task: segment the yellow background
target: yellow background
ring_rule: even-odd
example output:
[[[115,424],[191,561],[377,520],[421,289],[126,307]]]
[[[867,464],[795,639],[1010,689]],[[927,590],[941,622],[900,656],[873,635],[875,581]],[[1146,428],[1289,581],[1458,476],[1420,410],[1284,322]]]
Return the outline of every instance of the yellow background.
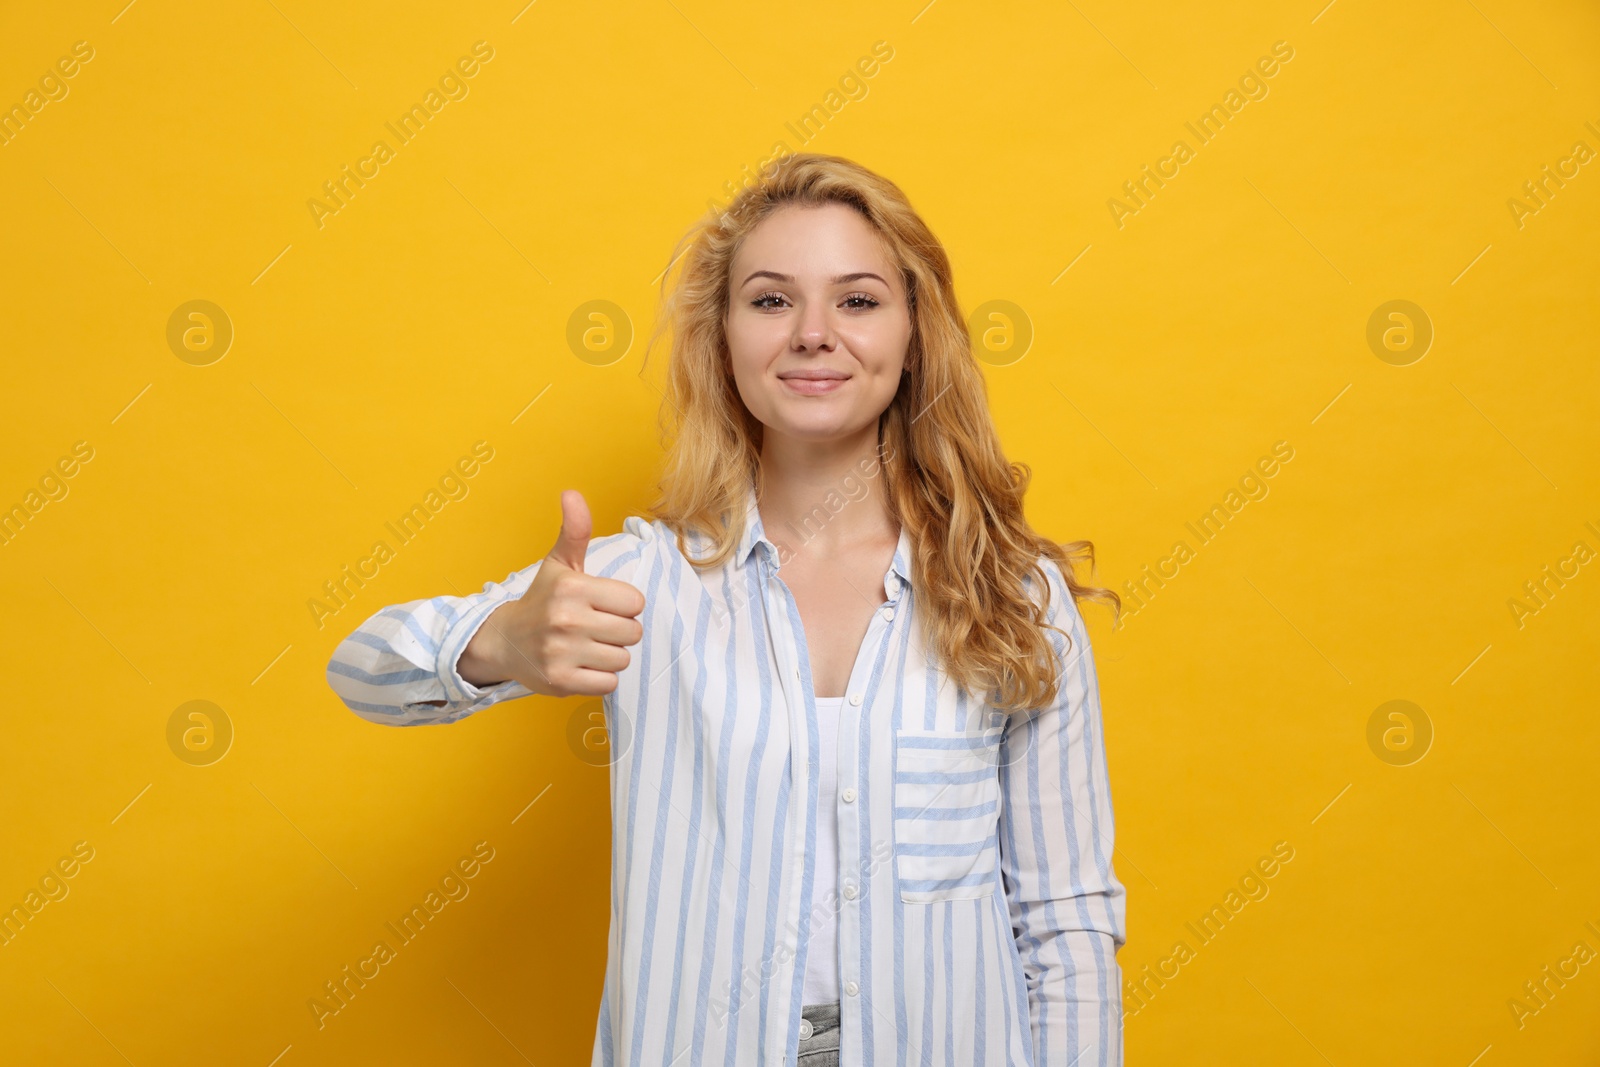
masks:
[[[577,759],[567,737],[582,700],[526,699],[447,728],[383,729],[357,719],[327,688],[322,670],[337,640],[383,604],[481,588],[549,551],[564,487],[583,489],[604,534],[649,502],[661,356],[639,374],[659,277],[678,232],[779,142],[854,158],[899,182],[952,253],[963,308],[1009,300],[1032,322],[1031,350],[985,369],[1007,452],[1035,468],[1029,514],[1052,537],[1095,541],[1102,580],[1119,588],[1155,562],[1280,439],[1295,457],[1123,627],[1086,607],[1099,666],[1130,937],[1119,961],[1137,979],[1281,840],[1295,857],[1127,1023],[1128,1063],[1579,1065],[1600,1055],[1600,962],[1591,962],[1520,1028],[1508,1002],[1583,942],[1600,952],[1594,699],[1600,568],[1592,561],[1519,628],[1507,603],[1581,541],[1600,550],[1595,352],[1600,166],[1592,161],[1520,229],[1506,202],[1580,140],[1600,151],[1600,17],[1591,4],[1480,0],[1193,5],[912,3],[771,8],[733,3],[321,5],[292,0],[229,4],[10,5],[0,19],[0,103],[17,102],[79,39],[96,53],[0,154],[5,225],[0,506],[17,504],[80,439],[95,455],[0,553],[7,670],[0,903],[17,903],[78,840],[96,853],[0,955],[0,1025],[7,1063],[588,1063],[603,970],[609,878],[606,772]],[[480,840],[496,851],[457,901],[320,1030],[307,1005]],[[495,458],[322,629],[306,605],[481,439]],[[1295,56],[1140,212],[1117,227],[1106,204],[1281,40]],[[320,229],[306,203],[358,158],[479,39],[495,50],[468,86]],[[1424,308],[1436,335],[1421,361],[1393,367],[1366,345],[1367,318],[1393,298]],[[168,317],[194,298],[223,307],[236,334],[222,360],[193,367],[167,346]],[[222,707],[236,735],[220,762],[192,767],[167,744],[173,710],[197,698]],[[1421,761],[1397,767],[1367,744],[1368,718],[1396,698],[1420,706],[1435,735]],[[566,341],[569,316],[591,299],[621,306],[635,341],[609,366],[578,358]],[[804,146],[787,124],[819,104],[878,40],[894,53]]]

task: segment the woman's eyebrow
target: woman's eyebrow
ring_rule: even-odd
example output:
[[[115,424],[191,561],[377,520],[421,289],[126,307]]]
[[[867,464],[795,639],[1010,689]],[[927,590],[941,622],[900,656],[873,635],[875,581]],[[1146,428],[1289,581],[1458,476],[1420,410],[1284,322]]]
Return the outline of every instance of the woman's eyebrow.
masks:
[[[858,280],[870,278],[878,281],[886,286],[889,284],[880,276],[871,272],[856,272],[836,276],[830,279],[830,283],[836,285],[847,284]],[[796,280],[793,276],[769,270],[758,270],[749,275],[741,284],[741,288],[757,277],[766,277],[782,283],[792,283]]]

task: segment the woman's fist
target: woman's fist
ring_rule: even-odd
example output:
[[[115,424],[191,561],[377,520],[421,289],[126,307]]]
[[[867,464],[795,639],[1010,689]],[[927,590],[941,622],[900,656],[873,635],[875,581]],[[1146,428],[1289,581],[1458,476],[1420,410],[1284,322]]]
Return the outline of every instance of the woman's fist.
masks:
[[[636,587],[623,581],[588,575],[583,571],[593,524],[585,501],[580,492],[571,489],[561,493],[562,523],[555,545],[540,564],[526,593],[494,610],[468,644],[457,665],[463,679],[479,687],[515,679],[534,693],[556,696],[609,694],[618,686],[617,676],[631,661],[626,647],[640,642],[643,628],[637,617],[645,607],[645,597]]]

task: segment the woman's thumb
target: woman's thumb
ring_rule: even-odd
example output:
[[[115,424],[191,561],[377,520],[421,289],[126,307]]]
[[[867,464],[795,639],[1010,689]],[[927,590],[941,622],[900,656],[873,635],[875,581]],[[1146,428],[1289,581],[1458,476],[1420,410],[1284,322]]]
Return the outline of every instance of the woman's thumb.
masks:
[[[580,573],[584,571],[587,548],[592,532],[592,520],[586,503],[581,493],[575,490],[565,490],[561,495],[562,523],[555,546],[546,557]]]

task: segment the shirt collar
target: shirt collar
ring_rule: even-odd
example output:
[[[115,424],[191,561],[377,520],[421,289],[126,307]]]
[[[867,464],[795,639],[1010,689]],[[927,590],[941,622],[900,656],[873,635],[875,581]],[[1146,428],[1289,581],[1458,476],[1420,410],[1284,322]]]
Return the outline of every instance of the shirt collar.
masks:
[[[744,531],[734,557],[736,564],[742,567],[748,563],[752,554],[759,549],[768,563],[776,568],[778,561],[778,547],[765,536],[764,526],[759,511],[755,489],[752,485],[746,491]],[[885,573],[886,591],[892,600],[897,598],[899,590],[888,583],[898,580],[900,587],[909,587],[911,583],[910,563],[911,547],[908,533],[902,523],[895,552],[889,570]]]

